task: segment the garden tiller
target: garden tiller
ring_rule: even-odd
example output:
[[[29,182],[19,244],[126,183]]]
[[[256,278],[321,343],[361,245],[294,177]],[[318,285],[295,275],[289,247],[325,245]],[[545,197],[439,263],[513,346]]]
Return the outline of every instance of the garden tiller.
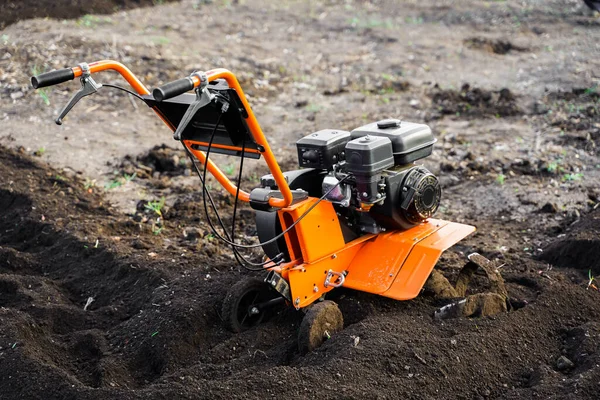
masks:
[[[144,101],[174,133],[174,139],[181,142],[202,182],[203,198],[207,219],[215,235],[232,248],[236,258],[246,269],[266,271],[264,280],[253,278],[241,280],[232,286],[225,297],[221,316],[231,331],[239,332],[259,323],[267,309],[277,304],[286,303],[298,309],[307,309],[299,333],[299,345],[302,352],[310,351],[343,326],[342,313],[334,302],[324,299],[326,294],[335,288],[343,287],[400,300],[410,300],[419,294],[442,252],[474,231],[475,227],[432,218],[440,203],[441,189],[437,177],[416,162],[430,155],[435,141],[430,128],[426,125],[391,119],[371,123],[353,130],[325,129],[305,136],[296,142],[299,169],[282,172],[234,74],[224,68],[193,73],[188,77],[166,84],[150,93],[128,68],[117,62],[108,60],[45,73],[31,79],[35,89],[79,78],[82,86],[55,120],[58,125],[78,100],[105,86],[124,90]],[[238,200],[248,202],[256,214],[256,228],[259,244],[243,245],[234,241],[235,213]],[[205,184],[207,171],[235,198],[232,230],[226,229]],[[244,158],[258,159],[263,157],[271,173],[261,178],[259,187],[244,192],[240,186]],[[215,153],[240,157],[240,173],[236,182],[232,182],[209,157]],[[113,85],[95,83],[92,74],[106,70],[114,70],[120,73],[136,92]],[[240,254],[239,250],[261,246],[266,256],[262,262],[251,262]],[[207,202],[216,214],[219,231],[209,216]]]

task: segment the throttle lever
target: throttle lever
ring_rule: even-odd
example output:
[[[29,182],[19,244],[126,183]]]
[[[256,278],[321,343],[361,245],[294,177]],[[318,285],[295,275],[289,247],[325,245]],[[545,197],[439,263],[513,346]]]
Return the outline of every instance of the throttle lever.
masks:
[[[103,85],[95,82],[91,76],[89,65],[86,63],[82,63],[78,65],[82,69],[82,74],[80,80],[82,87],[78,92],[74,94],[67,104],[61,111],[55,122],[58,125],[62,125],[62,120],[75,105],[76,103],[84,97],[96,93]]]
[[[178,125],[176,130],[173,135],[174,139],[181,142],[183,132],[194,116],[199,109],[211,103],[215,96],[209,92],[207,88],[208,84],[208,76],[203,72],[195,72],[189,76],[197,76],[200,80],[199,86],[195,89],[196,95],[196,99],[190,104]]]

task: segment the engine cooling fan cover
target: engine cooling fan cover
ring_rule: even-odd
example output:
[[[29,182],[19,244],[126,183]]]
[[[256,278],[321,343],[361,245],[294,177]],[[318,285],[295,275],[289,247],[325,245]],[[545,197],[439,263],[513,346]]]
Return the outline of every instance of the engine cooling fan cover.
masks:
[[[441,200],[441,187],[438,178],[425,168],[420,166],[412,169],[406,176],[401,192],[401,208],[404,215],[409,221],[416,224],[420,223],[429,218],[437,211]]]

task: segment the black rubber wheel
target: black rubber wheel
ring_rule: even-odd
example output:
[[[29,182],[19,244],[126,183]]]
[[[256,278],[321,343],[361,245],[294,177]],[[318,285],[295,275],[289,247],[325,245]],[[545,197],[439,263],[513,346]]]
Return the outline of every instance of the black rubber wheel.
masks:
[[[257,304],[262,303],[273,298],[274,295],[265,282],[256,278],[249,278],[240,281],[233,285],[229,290],[222,304],[221,315],[226,328],[235,333],[239,333],[259,324],[265,316],[264,311],[260,311],[254,315],[251,311],[252,307]]]
[[[341,312],[336,303],[332,301],[327,300],[313,304],[308,311],[302,321],[299,332],[298,339],[298,346],[300,354],[305,354],[321,346],[324,341],[328,339],[334,334],[343,329],[343,317]]]

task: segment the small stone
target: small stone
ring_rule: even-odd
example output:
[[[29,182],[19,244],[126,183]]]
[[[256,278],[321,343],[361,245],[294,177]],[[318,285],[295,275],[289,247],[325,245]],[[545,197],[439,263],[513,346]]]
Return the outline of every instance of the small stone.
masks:
[[[416,108],[418,108],[420,104],[419,100],[415,99],[411,99],[409,103],[411,107]]]
[[[567,216],[567,217],[571,219],[576,220],[580,218],[580,212],[576,209],[575,209],[568,211]]]
[[[558,206],[554,203],[547,202],[540,210],[541,212],[546,213],[557,213],[558,211]]]
[[[202,237],[203,237],[203,231],[198,228],[194,227],[186,227],[183,231],[183,235],[185,239],[192,241],[194,241]]]
[[[556,366],[556,368],[560,371],[562,371],[570,369],[574,367],[574,363],[566,357],[562,356],[557,359]]]
[[[138,249],[150,249],[150,245],[138,239],[135,239],[131,244],[133,248]]]
[[[20,91],[16,92],[14,92],[10,94],[10,96],[12,100],[16,100],[20,98],[24,97],[24,93]]]

